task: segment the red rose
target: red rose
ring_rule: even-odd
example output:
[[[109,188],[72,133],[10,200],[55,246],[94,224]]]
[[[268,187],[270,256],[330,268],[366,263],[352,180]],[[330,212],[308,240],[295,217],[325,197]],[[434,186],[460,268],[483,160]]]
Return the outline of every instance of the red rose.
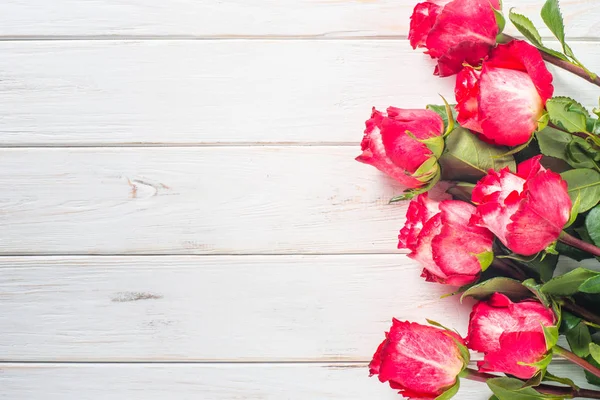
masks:
[[[490,50],[495,44],[499,31],[494,12],[492,8],[500,9],[499,0],[429,0],[416,6],[411,17],[409,39],[413,48],[422,47],[427,48],[427,53],[433,58],[437,59],[438,63],[434,73],[441,76],[447,76],[455,74],[461,70],[464,62],[474,65],[479,65],[482,59],[486,58]]]
[[[433,156],[432,151],[424,144],[410,136],[407,131],[416,138],[423,139],[439,137],[443,144],[441,137],[443,133],[444,125],[442,118],[434,112],[429,110],[406,110],[393,107],[388,107],[387,115],[378,111],[374,108],[371,117],[366,123],[365,134],[361,144],[363,152],[356,160],[373,166],[390,176],[409,188],[419,188],[432,178],[432,171],[423,171],[425,174],[415,174],[420,167]],[[432,168],[438,168],[437,162]]]
[[[506,168],[498,172],[492,170],[476,184],[472,194],[472,200],[477,206],[477,210],[471,222],[477,225],[488,229],[497,236],[499,240],[513,252],[528,256],[538,253],[557,240],[563,228],[569,219],[572,203],[567,191],[567,184],[559,175],[542,167],[539,161],[542,156],[537,156],[519,164],[517,174],[513,174]]]
[[[415,323],[403,322],[394,319],[390,331],[375,353],[369,366],[371,375],[378,375],[380,382],[388,382],[393,389],[398,389],[403,397],[417,399],[434,399],[454,385],[460,372],[464,369],[469,361],[462,356],[459,343],[464,344],[463,340],[455,333],[436,328]]]
[[[455,91],[457,103],[458,121],[462,126],[482,134],[487,140],[499,145],[516,146],[526,143],[538,128],[538,121],[543,115],[546,102],[553,95],[552,75],[547,69],[538,50],[524,41],[516,40],[504,45],[500,45],[492,51],[490,59],[484,62],[480,70],[467,66],[457,76]]]
[[[493,235],[486,229],[468,224],[477,208],[468,203],[456,200],[447,200],[439,202],[430,199],[426,193],[420,195],[410,203],[406,216],[407,220],[399,235],[399,248],[411,250],[409,257],[419,262],[424,267],[422,275],[427,280],[457,286],[462,286],[476,281],[483,267],[480,262],[478,256],[492,251]]]
[[[531,364],[542,360],[548,351],[542,326],[552,326],[556,323],[554,313],[540,303],[533,301],[523,301],[515,304],[503,294],[495,293],[489,300],[480,302],[475,305],[471,314],[467,339],[468,348],[485,354],[483,361],[478,362],[480,371],[508,373],[522,379],[530,379],[540,368],[522,364]]]

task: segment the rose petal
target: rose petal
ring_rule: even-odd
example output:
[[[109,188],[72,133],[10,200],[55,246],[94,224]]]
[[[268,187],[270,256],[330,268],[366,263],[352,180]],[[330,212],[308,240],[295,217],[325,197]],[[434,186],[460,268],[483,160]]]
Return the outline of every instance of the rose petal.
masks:
[[[456,80],[455,93],[457,104],[456,108],[457,112],[457,119],[460,125],[473,131],[481,133],[482,131],[481,123],[479,119],[479,98],[480,90],[479,79],[481,72],[470,67],[465,67],[457,76]]]
[[[426,42],[429,32],[435,23],[437,18],[443,7],[443,6],[428,1],[428,2],[419,3],[414,9],[411,18],[409,34],[408,38],[413,49],[424,46]]]
[[[530,379],[540,368],[520,364],[522,363],[531,364],[541,361],[547,352],[546,342],[543,333],[537,332],[504,332],[499,339],[500,345],[500,350],[486,354],[483,361],[477,363],[481,372],[497,372],[509,374],[525,380]]]
[[[435,398],[456,383],[457,376],[463,368],[464,363],[455,340],[463,342],[456,334],[452,337],[443,330],[414,323],[402,322],[395,319],[386,340],[387,344],[376,354],[381,359],[378,378],[382,382],[390,381],[390,386],[400,390],[401,394],[415,398]]]
[[[424,183],[411,176],[432,154],[426,145],[410,137],[406,132],[410,131],[416,138],[422,139],[443,135],[443,122],[440,116],[433,111],[425,110],[405,110],[389,107],[387,116],[373,108],[372,116],[366,123],[365,134],[361,145],[363,153],[355,160],[374,166],[398,181],[405,186],[411,188],[421,187]]]
[[[404,227],[400,230],[398,249],[408,249],[415,252],[418,242],[418,238],[425,223],[434,216],[439,213],[439,201],[433,200],[429,197],[427,193],[423,193],[411,201],[408,208],[406,216],[406,221]]]
[[[532,301],[523,301],[515,304],[503,294],[495,293],[488,302],[482,301],[474,306],[470,318],[467,342],[470,349],[486,353],[502,350],[500,338],[504,332],[536,332],[543,333],[542,325],[547,326],[553,326],[555,319],[553,312],[545,307],[540,303]]]
[[[472,201],[478,205],[476,215],[471,222],[477,225],[486,228],[496,235],[502,243],[507,244],[507,226],[512,222],[511,217],[518,210],[520,197],[526,181],[520,177],[513,174],[506,168],[498,172],[492,171],[478,182],[472,193]]]
[[[509,43],[504,45],[499,45],[494,51],[490,59],[486,64],[498,68],[514,69],[525,72],[529,75],[541,98],[544,105],[548,99],[552,97],[554,90],[553,83],[553,76],[548,70],[539,50],[526,42],[521,40],[514,40]]]
[[[567,191],[567,185],[560,175],[548,170],[539,173],[527,181],[526,198],[520,205],[518,210],[511,217],[512,222],[507,227],[507,246],[514,252],[527,256],[533,255],[543,250],[557,240],[570,216],[572,203]]]
[[[483,135],[489,139],[500,145],[517,146],[526,143],[537,128],[538,122],[542,115],[544,108],[544,103],[529,75],[525,72],[515,70],[492,67],[487,62],[483,67],[480,80],[479,113]]]
[[[442,11],[439,15],[436,23],[430,31],[426,41],[426,46],[431,56],[438,58],[447,53],[451,48],[459,46],[462,42],[474,42],[487,44],[489,47],[495,45],[498,28],[490,1],[486,0],[454,0],[445,5]],[[498,1],[494,0],[494,6]]]
[[[442,228],[440,234],[435,237],[432,242],[432,252],[435,263],[448,278],[445,283],[461,286],[471,283],[477,280],[481,271],[481,265],[476,255],[492,251],[493,239],[492,233],[486,229],[469,225],[470,220],[476,208],[470,204],[462,201],[448,200],[440,203],[442,222]]]

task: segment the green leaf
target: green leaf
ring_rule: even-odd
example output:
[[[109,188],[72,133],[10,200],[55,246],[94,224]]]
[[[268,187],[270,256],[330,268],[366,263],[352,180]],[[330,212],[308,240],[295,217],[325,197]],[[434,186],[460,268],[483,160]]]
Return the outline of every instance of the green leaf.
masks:
[[[546,108],[548,111],[550,119],[555,125],[572,133],[579,132],[586,132],[587,124],[586,116],[579,111],[585,108],[571,98],[565,97],[553,97],[547,101]]]
[[[523,387],[532,387],[539,386],[541,383],[544,377],[546,370],[547,365],[542,369],[538,370],[533,377],[526,381]],[[552,357],[550,354],[550,361]],[[520,364],[523,365],[525,364]]]
[[[593,294],[600,294],[600,276],[596,276],[591,278],[587,280],[579,287],[579,291],[584,293]]]
[[[451,330],[445,326],[438,322],[433,320],[427,319],[426,320],[430,325],[443,329],[447,331],[451,331],[452,333],[452,330]]]
[[[494,10],[495,17],[498,27],[498,34],[500,34],[504,31],[506,24],[506,19],[503,14],[502,11],[503,10],[499,10],[495,9],[492,5],[493,12]]]
[[[539,274],[542,282],[546,282],[552,279],[555,270],[558,262],[559,257],[555,255],[551,255],[549,254],[544,257],[541,255],[539,255],[534,259],[532,261],[526,262],[527,265]]]
[[[543,20],[546,25],[558,40],[560,41],[564,49],[565,39],[564,24],[563,17],[560,10],[558,0],[547,0],[542,8],[541,12],[541,16]]]
[[[576,169],[564,172],[560,175],[568,183],[568,192],[572,202],[575,202],[578,196],[581,198],[579,213],[584,213],[597,205],[600,200],[600,172],[590,169]]]
[[[549,115],[547,111],[544,111],[544,112],[540,118],[538,120],[538,127],[537,131],[541,131],[545,129],[548,125],[550,121]]]
[[[565,385],[569,386],[577,390],[580,388],[570,379],[556,376],[548,372],[547,371],[544,377],[544,381],[547,381],[561,383]]]
[[[550,350],[557,344],[559,336],[559,330],[558,326],[542,326],[546,342],[547,350]]]
[[[411,175],[422,182],[428,182],[438,171],[439,167],[438,160],[435,156],[431,156]],[[443,147],[443,140],[442,145]]]
[[[491,390],[497,397],[500,400],[528,400],[551,399],[564,399],[564,396],[551,395],[547,394],[542,394],[530,387],[523,387],[523,381],[513,378],[502,377],[496,378],[488,379],[486,383]]]
[[[576,136],[573,136],[568,144],[566,148],[567,161],[573,168],[585,168],[600,169],[594,158],[598,155],[597,151],[593,147],[593,145],[584,139]]]
[[[589,344],[589,352],[592,357],[596,362],[600,363],[600,346],[593,342]]]
[[[437,172],[435,174],[426,185],[420,188],[416,189],[410,189],[404,192],[404,194],[393,198],[389,201],[390,204],[401,201],[410,200],[419,195],[428,191],[432,188],[440,181],[441,175],[439,168],[437,168]]]
[[[449,389],[434,399],[437,400],[448,400],[455,396],[458,392],[460,388],[460,381],[461,380],[457,379],[456,383]]]
[[[554,278],[548,282],[544,284],[541,288],[542,293],[549,295],[560,296],[569,296],[577,293],[582,283],[591,278],[600,275],[600,273],[590,270],[582,268],[578,268],[565,274]]]
[[[522,34],[536,47],[543,47],[542,38],[538,31],[530,19],[523,15],[513,12],[513,8],[509,12],[509,19],[518,30]]]
[[[576,202],[573,202],[569,220],[568,221],[564,228],[566,229],[567,228],[571,226],[576,220],[579,214],[579,210],[581,202],[581,199],[579,195],[578,195],[575,201]]]
[[[586,217],[585,222],[585,227],[590,238],[596,246],[600,245],[600,206],[596,206],[590,211]]]
[[[435,105],[431,104],[426,106],[426,109],[433,111],[439,115],[442,119],[444,124],[444,132],[448,132],[450,130],[451,126],[454,127],[456,118],[456,112],[455,105]],[[441,98],[445,101],[443,97]],[[448,110],[450,113],[449,115]]]
[[[586,380],[590,383],[597,386],[600,386],[600,378],[587,371],[585,371]],[[585,359],[593,365],[600,368],[600,362],[597,361],[590,355],[585,358]]]
[[[568,144],[571,140],[572,135],[551,127],[547,127],[544,129],[534,134],[538,142],[542,154],[548,156],[558,158],[566,161],[567,157],[565,149]]]
[[[575,328],[582,320],[582,319],[566,311],[562,311],[562,318],[560,328],[561,333],[565,333]]]
[[[538,284],[534,279],[528,279],[524,281],[523,280],[522,285],[529,289],[539,301],[541,303],[546,307],[550,307],[551,305],[550,299],[543,293],[542,294],[541,289],[542,285]],[[560,315],[557,312],[556,315]]]
[[[480,264],[481,268],[482,271],[486,271],[491,265],[494,259],[494,252],[492,251],[487,251],[476,255],[477,258]]]
[[[487,280],[468,289],[461,295],[461,301],[467,297],[472,297],[478,300],[482,300],[486,299],[496,292],[503,293],[513,301],[519,301],[531,297],[532,293],[528,288],[524,286],[518,281],[513,279],[502,277],[498,277]]]
[[[499,400],[499,399],[496,395],[492,395],[489,399],[490,400]]]
[[[493,146],[482,141],[473,134],[467,130],[462,128],[456,128],[446,139],[446,151],[440,159],[444,179],[471,182],[476,182],[481,178],[486,175],[490,169],[499,170],[505,167],[509,167],[512,171],[516,171],[516,164],[513,156],[505,156],[497,158],[508,152],[508,148]]]
[[[580,357],[586,357],[590,354],[589,346],[592,341],[588,326],[582,321],[576,326],[576,327],[566,332],[565,335],[569,344],[571,351]]]

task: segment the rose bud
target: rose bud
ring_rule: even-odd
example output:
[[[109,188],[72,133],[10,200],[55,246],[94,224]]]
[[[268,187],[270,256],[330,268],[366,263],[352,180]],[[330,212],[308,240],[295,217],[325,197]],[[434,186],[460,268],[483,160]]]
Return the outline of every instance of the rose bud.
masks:
[[[543,115],[546,102],[552,96],[554,89],[552,83],[553,77],[546,67],[539,50],[523,41],[515,40],[508,44],[499,46],[493,50],[490,58],[484,62],[481,69],[466,66],[457,76],[455,91],[457,104],[458,122],[464,127],[481,134],[488,141],[498,145],[517,146],[528,142],[538,128],[540,119]]]
[[[410,203],[406,216],[407,220],[399,235],[399,248],[412,250],[409,257],[419,262],[424,269],[422,275],[427,281],[436,282],[457,286],[461,286],[475,282],[478,278],[481,271],[489,266],[493,259],[492,247],[494,237],[487,229],[475,226],[469,222],[477,208],[466,202],[455,200],[446,200],[439,202],[431,199],[425,193],[420,195]]]
[[[556,321],[554,312],[535,301],[525,301],[514,303],[503,294],[496,293],[487,301],[481,301],[475,305],[471,314],[467,339],[468,348],[485,354],[483,361],[478,362],[478,366],[481,371],[506,373],[522,379],[529,379],[539,371],[539,367],[523,364],[534,364],[545,359],[548,350],[542,326],[553,326]]]
[[[519,164],[517,174],[512,173],[506,168],[498,172],[491,169],[488,174],[478,182],[472,193],[472,202],[478,206],[471,222],[479,226],[489,229],[509,250],[522,255],[531,256],[545,249],[557,240],[563,228],[569,219],[572,203],[567,191],[567,184],[560,175],[541,166],[540,161],[541,156],[537,156]]]
[[[376,375],[382,383],[388,382],[393,389],[398,389],[403,397],[414,399],[434,399],[456,384],[458,376],[469,362],[467,348],[460,349],[464,344],[463,340],[455,333],[436,328],[415,323],[404,322],[393,319],[393,325],[374,355],[369,367],[371,376]]]
[[[482,59],[487,57],[491,48],[495,45],[499,31],[493,7],[497,10],[501,9],[499,0],[455,0],[451,1],[429,0],[416,6],[411,17],[409,36],[410,43],[414,50],[418,47],[427,49],[427,53],[438,62],[434,74],[441,76],[450,76],[459,72],[465,62],[472,65],[479,65]]]
[[[443,138],[444,122],[438,114],[429,110],[406,110],[393,107],[389,107],[386,114],[373,109],[371,117],[366,123],[366,130],[361,144],[363,153],[355,159],[375,167],[409,188],[418,188],[423,186],[434,178],[439,172],[436,156],[438,157],[442,154],[434,154],[427,145],[419,140],[435,139],[439,141],[440,152],[443,148]]]

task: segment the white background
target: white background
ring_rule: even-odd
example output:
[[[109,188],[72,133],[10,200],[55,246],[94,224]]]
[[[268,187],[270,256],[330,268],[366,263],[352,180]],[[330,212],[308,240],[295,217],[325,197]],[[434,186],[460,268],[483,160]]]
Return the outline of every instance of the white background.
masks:
[[[354,162],[371,106],[421,107],[440,102],[439,93],[453,100],[453,80],[433,77],[433,62],[406,41],[410,13],[416,1],[400,0],[4,0],[0,8],[0,399],[393,399],[399,396],[374,378],[368,379],[366,365],[393,317],[423,322],[428,317],[464,332],[470,305],[459,305],[457,299],[438,299],[450,289],[422,282],[419,267],[396,249],[398,231],[403,224],[406,204],[386,204],[401,189],[373,168]],[[561,1],[573,50],[593,70],[600,71],[600,1]],[[589,106],[597,105],[598,88],[554,68],[557,95],[571,95]],[[482,400],[489,398],[485,385],[465,383],[457,399]],[[542,0],[505,1],[506,10],[513,6],[536,19]]]

